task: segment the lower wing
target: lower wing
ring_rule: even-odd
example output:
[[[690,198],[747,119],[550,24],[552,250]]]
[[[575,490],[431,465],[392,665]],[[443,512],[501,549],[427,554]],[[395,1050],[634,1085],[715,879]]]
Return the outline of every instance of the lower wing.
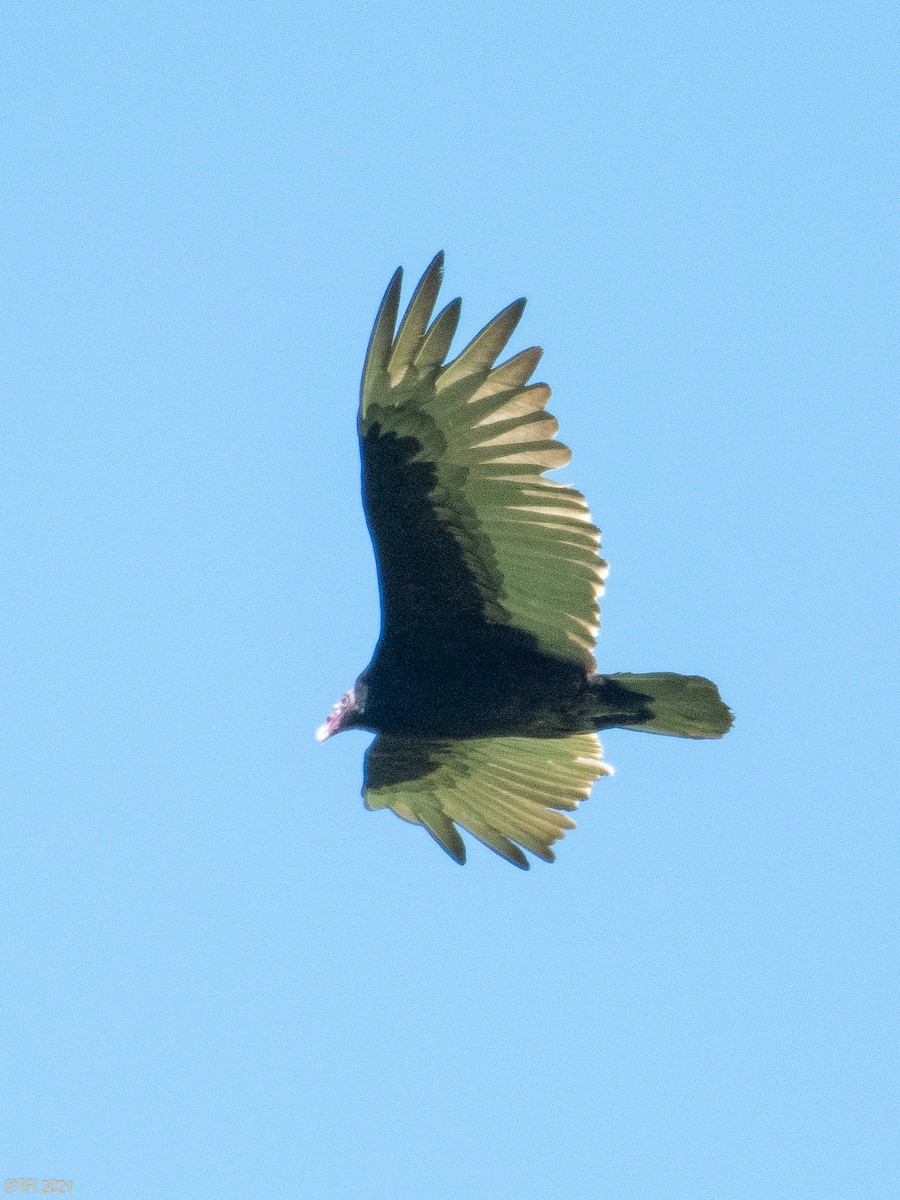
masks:
[[[587,797],[597,777],[612,774],[612,768],[602,760],[602,748],[596,735],[589,733],[554,739],[515,737],[456,740],[433,740],[379,735],[366,753],[363,794],[368,809],[388,808],[407,821],[423,825],[448,854],[459,863],[465,863],[466,848],[456,826],[461,826],[514,865],[527,870],[530,864],[522,848],[549,862],[556,858],[550,846],[576,824],[568,815]]]

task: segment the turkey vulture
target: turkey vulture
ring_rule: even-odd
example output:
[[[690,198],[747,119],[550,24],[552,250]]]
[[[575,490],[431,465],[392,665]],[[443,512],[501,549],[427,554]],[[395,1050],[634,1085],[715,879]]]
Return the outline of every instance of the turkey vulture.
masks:
[[[610,774],[596,731],[615,726],[692,738],[721,738],[733,721],[714,684],[703,677],[668,674],[597,675],[593,653],[606,565],[598,555],[600,537],[581,493],[542,474],[569,462],[570,450],[553,438],[559,426],[545,409],[551,390],[542,383],[528,384],[542,351],[531,347],[495,366],[522,313],[525,300],[516,300],[493,319],[454,360],[445,361],[458,322],[461,302],[456,298],[432,320],[444,263],[439,253],[424,275],[397,330],[402,269],[392,278],[375,321],[363,370],[359,416],[363,503],[375,551],[382,612],[380,637],[372,660],[315,734],[320,741],[351,727],[377,734],[365,755],[363,798],[369,809],[389,808],[405,820],[422,825],[459,864],[466,860],[458,824],[519,868],[530,866],[522,849],[553,862],[552,844],[575,824],[569,816],[599,776]]]

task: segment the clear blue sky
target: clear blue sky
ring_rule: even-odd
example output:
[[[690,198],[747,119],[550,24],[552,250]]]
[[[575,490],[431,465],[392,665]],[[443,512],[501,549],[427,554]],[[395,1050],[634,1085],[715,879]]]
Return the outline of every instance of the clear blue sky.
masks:
[[[63,3],[10,0],[0,19],[2,289],[0,353],[0,777],[3,831],[0,1178],[71,1178],[75,1197],[242,1195],[447,1200],[886,1200],[900,1193],[890,1156],[896,1084],[890,955],[896,780],[896,512],[889,466],[897,400],[892,324],[897,156],[889,123],[897,19],[888,3],[515,4]],[[588,495],[611,565],[599,654],[601,669],[695,671],[715,678],[738,719],[725,741],[703,745],[612,731],[604,741],[617,775],[599,782],[554,863],[521,874],[476,844],[460,870],[420,831],[361,805],[362,733],[316,745],[313,729],[368,660],[379,624],[373,561],[359,501],[355,411],[363,349],[386,281],[400,262],[416,278],[438,248],[447,250],[446,296],[463,295],[463,338],[518,294],[531,299],[512,349],[537,343],[572,462],[562,475]]]

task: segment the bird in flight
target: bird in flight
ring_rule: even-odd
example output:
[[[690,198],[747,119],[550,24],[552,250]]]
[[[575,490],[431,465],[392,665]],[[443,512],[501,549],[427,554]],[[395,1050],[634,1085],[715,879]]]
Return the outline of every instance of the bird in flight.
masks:
[[[390,809],[407,821],[423,826],[453,859],[463,864],[466,852],[458,825],[521,869],[530,866],[524,851],[553,862],[552,844],[575,825],[570,816],[600,776],[611,774],[596,732],[614,726],[691,738],[719,738],[731,727],[732,717],[712,681],[673,673],[598,675],[593,654],[607,564],[599,557],[600,536],[581,493],[543,474],[568,462],[571,452],[555,438],[559,424],[545,409],[551,390],[543,383],[528,383],[542,352],[534,347],[495,365],[524,311],[521,298],[502,310],[454,359],[446,361],[460,315],[459,298],[432,318],[442,277],[443,255],[439,253],[425,272],[397,329],[402,270],[395,272],[377,314],[363,370],[358,421],[364,508],[374,547],[381,601],[381,630],[373,659],[316,732],[319,742],[354,727],[377,734],[365,755],[363,796],[368,809]]]

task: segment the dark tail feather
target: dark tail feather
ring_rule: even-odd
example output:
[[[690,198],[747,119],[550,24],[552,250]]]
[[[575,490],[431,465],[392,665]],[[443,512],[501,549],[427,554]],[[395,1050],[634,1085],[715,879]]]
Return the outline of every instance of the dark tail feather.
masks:
[[[660,734],[693,738],[718,738],[723,736],[732,725],[733,715],[721,699],[716,685],[705,678],[667,673],[653,674],[626,674],[599,676],[593,681],[593,690],[599,702],[598,728],[625,727]]]

